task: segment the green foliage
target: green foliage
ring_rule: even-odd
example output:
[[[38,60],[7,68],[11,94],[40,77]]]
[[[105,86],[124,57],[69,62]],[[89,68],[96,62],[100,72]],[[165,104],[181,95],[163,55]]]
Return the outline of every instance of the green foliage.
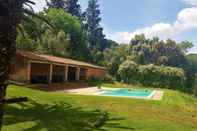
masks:
[[[122,81],[128,83],[136,83],[136,82],[146,86],[160,87],[163,88],[180,88],[184,87],[185,81],[185,75],[183,70],[178,68],[173,67],[161,66],[151,65],[153,64],[147,65],[140,65],[138,66],[135,62],[131,61],[125,61],[124,63],[120,65],[119,70],[118,72],[120,76]]]
[[[126,62],[122,62],[124,63],[120,65],[118,72],[119,75],[122,80],[127,83],[132,83],[136,81],[137,79],[136,80],[136,75],[138,71],[138,66],[135,62],[131,61],[124,61]]]
[[[190,68],[192,68],[192,72],[197,73],[197,54],[190,54],[186,56],[189,64],[190,64]]]
[[[90,62],[101,65],[105,65],[106,61],[104,59],[104,55],[103,50],[113,48],[119,45],[115,42],[110,40],[105,39],[103,33],[103,29],[99,26],[100,20],[100,16],[99,18],[100,13],[99,6],[96,0],[90,1],[89,6],[86,13],[82,14],[88,19],[84,19],[75,17],[78,13],[83,13],[80,10],[80,6],[77,0],[71,0],[67,1],[61,0],[60,1],[54,0],[49,0],[47,4],[49,8],[44,11],[39,13],[38,15],[46,18],[54,27],[56,31],[49,30],[48,26],[40,20],[32,17],[27,17],[27,21],[21,23],[21,27],[24,31],[25,37],[23,37],[21,33],[18,34],[17,45],[18,49],[36,52],[43,53],[69,58],[82,60]],[[95,43],[93,48],[89,48],[90,46],[89,42],[90,36]],[[92,16],[96,11],[98,13]],[[84,24],[86,24],[86,29]],[[93,18],[94,20],[90,19]]]
[[[81,7],[78,3],[78,0],[46,0],[47,2],[47,6],[50,8],[62,9],[68,13],[79,18],[81,17]]]
[[[141,35],[137,35],[131,40],[129,50],[129,54],[134,56],[135,57],[135,61],[139,64],[153,64],[170,66],[177,67],[177,66],[182,68],[187,62],[187,61],[183,52],[185,51],[185,47],[184,49],[179,47],[182,44],[179,44],[174,41],[169,39],[165,41],[161,41],[157,38],[150,39],[146,39],[144,35],[143,34]],[[188,46],[187,50],[189,48]],[[184,43],[183,41],[182,43]]]
[[[131,41],[129,45],[119,45],[112,48],[104,51],[104,65],[108,67],[110,74],[114,75],[115,76],[117,80],[121,80],[120,78],[120,74],[118,71],[119,67],[124,61],[129,60],[136,62],[141,68],[139,69],[143,69],[148,72],[150,72],[145,75],[151,80],[147,79],[138,78],[143,80],[138,80],[139,83],[147,83],[144,85],[153,85],[152,78],[153,80],[153,77],[156,81],[160,81],[161,82],[159,83],[154,83],[154,85],[164,87],[164,86],[168,87],[172,86],[173,87],[177,86],[177,88],[182,87],[187,87],[183,90],[191,93],[191,87],[194,80],[194,75],[196,71],[197,73],[197,64],[195,64],[197,60],[195,60],[197,57],[193,55],[186,56],[186,50],[187,50],[192,47],[192,43],[186,41],[179,43],[169,39],[165,41],[159,40],[159,38],[155,37],[151,39],[147,39],[143,34],[140,35],[136,35]],[[160,72],[161,71],[157,69],[161,66],[162,71],[168,71],[172,69],[170,68],[163,68],[166,67],[171,67],[180,68],[184,70],[184,76],[181,80],[181,77],[176,84],[169,83],[166,81],[171,81],[171,79],[173,79],[174,83],[177,78],[173,77],[173,76],[165,81],[161,79],[163,79],[163,75],[162,77],[158,77],[154,75],[152,76],[147,75],[154,72],[150,71],[155,70]],[[151,66],[144,69],[142,65],[151,65],[149,64],[158,65],[156,66]],[[162,85],[161,81],[164,81]],[[161,72],[164,73],[166,72]],[[127,79],[126,82],[128,81]]]
[[[112,40],[107,40],[107,48],[110,49],[117,47],[119,44],[116,42]]]
[[[188,52],[188,49],[190,49],[194,46],[192,42],[186,41],[182,41],[184,42],[181,42],[178,46],[180,49],[186,53]]]
[[[148,86],[158,87],[165,88],[175,88],[173,89],[179,88],[183,88],[185,83],[185,75],[183,70],[179,68],[163,66],[149,65],[141,65],[143,66],[139,66],[138,71],[138,79],[141,84]]]
[[[99,78],[93,77],[87,81],[90,85],[100,86],[98,87],[100,87],[102,83],[113,83],[115,81],[113,77],[114,76],[112,76],[108,74],[106,75],[102,78]]]
[[[81,7],[78,3],[78,0],[67,0],[66,5],[66,11],[74,16],[78,17],[79,18],[80,18],[82,14],[81,13]]]
[[[194,78],[193,85],[192,84],[193,92],[194,96],[197,97],[197,73]]]
[[[119,76],[118,71],[119,67],[124,61],[129,60],[133,61],[140,65],[147,65],[152,64],[160,66],[164,65],[167,66],[176,67],[184,69],[186,76],[190,76],[189,75],[188,67],[190,67],[190,65],[188,65],[188,61],[186,58],[184,53],[185,53],[184,49],[179,47],[181,45],[171,40],[170,39],[166,41],[159,40],[159,38],[155,37],[151,39],[147,39],[143,34],[140,35],[136,35],[131,41],[129,45],[119,45],[104,51],[104,65],[107,66],[111,74],[115,76],[119,81]],[[187,80],[189,80],[188,77]],[[183,41],[182,44],[184,43]],[[187,82],[190,83],[192,82]]]
[[[48,7],[51,8],[64,9],[66,9],[66,0],[46,0],[47,4]]]
[[[36,51],[41,53],[45,53],[63,57],[77,59],[87,61],[104,66],[108,68],[110,74],[118,80],[122,77],[129,76],[125,82],[137,81],[149,85],[151,85],[153,77],[156,81],[158,79],[162,79],[162,77],[154,77],[155,75],[149,77],[148,75],[153,70],[159,71],[157,70],[160,65],[162,70],[166,66],[181,68],[184,70],[186,79],[186,86],[189,91],[192,92],[191,88],[194,81],[194,75],[197,71],[197,65],[195,61],[195,56],[185,56],[188,49],[192,47],[192,43],[188,41],[184,41],[180,43],[174,41],[169,39],[165,41],[161,40],[157,37],[151,39],[147,39],[144,34],[138,35],[135,36],[128,45],[124,44],[119,45],[119,44],[113,41],[105,39],[105,35],[103,33],[103,29],[100,25],[100,21],[101,21],[99,5],[97,0],[89,0],[88,7],[85,13],[80,12],[80,6],[77,2],[78,0],[61,1],[51,0],[52,7],[46,10],[39,15],[46,17],[54,26],[57,32],[52,32],[48,30],[47,25],[39,20],[29,17],[33,22],[21,22],[22,27],[25,31],[25,36],[23,39],[22,34],[19,33],[17,39],[17,47],[23,50]],[[151,79],[144,79],[144,82],[142,78],[143,77],[137,78],[141,80],[135,80],[131,74],[122,74],[123,70],[120,65],[127,60],[132,61],[139,65],[138,70],[141,69],[149,73],[145,74]],[[82,20],[78,18],[78,13],[82,13],[86,18]],[[167,82],[167,78],[163,85],[160,83],[154,83],[154,85],[163,87]],[[158,66],[150,66],[145,68],[141,65],[150,65],[151,63]],[[180,83],[180,87],[182,87],[183,83]],[[166,86],[170,86],[169,82]],[[165,68],[165,70],[171,70],[166,68]]]
[[[47,16],[51,23],[55,26],[57,30],[61,30],[64,31],[65,34],[69,34],[70,38],[70,41],[67,49],[69,49],[70,50],[66,50],[71,54],[70,56],[71,58],[80,59],[84,59],[88,57],[87,49],[86,44],[86,38],[84,33],[83,35],[83,33],[80,22],[76,18],[71,15],[67,13],[63,10],[59,9],[49,9],[47,12]]]
[[[88,45],[89,43],[88,47],[92,49],[94,49],[94,48],[102,51],[103,50],[106,48],[107,40],[106,42],[105,35],[103,33],[103,29],[100,25],[101,20],[100,13],[99,5],[97,0],[89,0],[88,4],[88,8],[87,8],[85,13],[86,19],[86,23],[85,25],[88,36]]]
[[[109,118],[108,114],[109,116],[108,112],[103,112],[100,118],[95,122],[94,126],[95,128],[99,128],[103,126],[107,121],[109,119],[108,116]]]
[[[27,17],[30,22],[25,22],[21,23],[21,27],[22,27],[24,31],[25,37],[23,37],[21,33],[18,34],[17,43],[17,47],[20,49],[24,50],[37,52],[41,53],[45,53],[49,54],[63,57],[76,59],[90,61],[89,59],[90,57],[88,51],[89,53],[86,43],[87,43],[86,36],[83,30],[82,29],[81,24],[77,18],[73,16],[61,9],[49,9],[44,13],[40,13],[39,15],[43,16],[48,19],[49,22],[53,25],[56,30],[57,31],[52,31],[48,29],[46,24],[39,20],[31,17]]]
[[[18,49],[22,50],[35,51],[37,48],[37,43],[32,39],[30,37],[27,33],[24,32],[23,34],[19,33],[18,33],[16,41],[16,45]]]
[[[102,65],[103,63],[102,64],[103,60],[103,52],[99,51],[95,49],[94,49],[90,51],[92,59],[91,57],[92,61],[92,63],[97,63],[98,65]]]
[[[189,87],[191,89],[192,86],[195,78],[195,74],[197,73],[197,54],[190,54],[186,56],[188,62],[188,66],[187,64],[184,69],[186,70],[187,82],[187,87]]]
[[[48,30],[43,34],[43,35],[41,39],[42,47],[43,45],[42,52],[46,52],[45,53],[57,56],[66,57],[70,57],[70,56],[69,52],[67,52],[69,44],[69,36],[65,36],[67,35],[62,31],[58,32],[57,35],[54,36],[53,32],[52,32]]]
[[[104,77],[104,82],[111,83],[113,83],[115,81],[114,77],[108,74]]]
[[[164,98],[160,101],[152,101],[142,100],[127,98],[111,97],[91,96],[77,95],[65,94],[65,92],[51,92],[51,93],[35,90],[29,88],[10,85],[10,88],[8,88],[8,97],[14,97],[26,96],[30,99],[36,101],[36,103],[28,102],[29,103],[7,105],[5,114],[4,119],[3,131],[34,131],[41,130],[64,131],[92,131],[96,130],[119,131],[155,131],[156,129],[160,131],[196,131],[197,129],[196,119],[197,109],[196,111],[197,104],[197,100],[189,95],[176,91],[168,90],[163,88],[164,94]],[[102,127],[98,129],[91,128],[95,123],[102,115],[100,113],[107,110],[108,114],[108,119]],[[132,88],[138,88],[140,87],[132,86]],[[122,87],[120,84],[118,87]]]
[[[166,65],[168,61],[168,57],[166,56],[161,56],[157,58],[159,59],[156,61],[157,66],[158,65]]]
[[[109,71],[109,73],[117,78],[118,78],[118,76],[117,72],[120,64],[122,64],[127,58],[128,57],[127,52],[127,45],[118,45],[120,46],[116,46],[110,49],[105,50],[103,54],[104,54],[104,63],[103,65],[107,67]]]

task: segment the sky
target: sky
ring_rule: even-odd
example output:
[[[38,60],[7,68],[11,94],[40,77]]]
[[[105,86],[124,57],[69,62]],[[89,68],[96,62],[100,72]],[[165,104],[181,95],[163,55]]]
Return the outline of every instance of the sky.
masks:
[[[100,5],[102,21],[100,25],[104,28],[104,32],[107,38],[111,39],[120,43],[127,43],[137,34],[144,33],[146,37],[151,38],[157,36],[164,40],[168,38],[175,40],[178,42],[186,40],[193,42],[194,46],[190,51],[190,53],[197,53],[197,0],[98,0]],[[35,11],[40,11],[45,5],[45,0],[33,0],[37,3],[34,7]],[[87,9],[88,0],[79,0],[83,10]]]

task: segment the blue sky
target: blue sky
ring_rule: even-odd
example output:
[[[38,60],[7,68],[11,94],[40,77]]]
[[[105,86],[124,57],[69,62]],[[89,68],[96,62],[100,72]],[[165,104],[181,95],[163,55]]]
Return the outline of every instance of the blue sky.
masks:
[[[170,38],[179,41],[187,40],[192,41],[195,46],[190,52],[197,53],[197,0],[98,0],[100,5],[102,21],[101,24],[107,37],[121,43],[128,43],[132,37],[136,34],[143,33],[150,38],[154,36],[158,36],[162,39]],[[34,10],[39,10],[45,5],[43,0],[36,0],[37,2]],[[87,7],[88,0],[79,0],[83,10]]]

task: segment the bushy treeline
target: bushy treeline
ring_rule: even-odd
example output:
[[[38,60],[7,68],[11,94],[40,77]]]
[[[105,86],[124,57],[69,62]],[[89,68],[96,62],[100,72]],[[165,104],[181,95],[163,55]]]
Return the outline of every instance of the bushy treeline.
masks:
[[[189,88],[191,85],[192,89],[192,93],[195,94],[196,98],[197,96],[197,54],[191,54],[187,55],[187,58],[189,62],[189,67],[188,65],[189,71],[188,76],[192,79],[189,79],[188,84]]]
[[[45,19],[53,27],[49,27],[43,20],[38,19],[34,17],[27,17],[27,20],[23,21],[20,25],[20,29],[16,39],[17,47],[18,49],[23,50],[49,54],[57,56],[75,59],[86,61],[98,64],[101,59],[103,59],[102,51],[106,49],[111,47],[115,42],[106,39],[103,33],[103,29],[100,25],[101,18],[100,17],[100,12],[99,5],[97,0],[89,0],[88,4],[88,8],[83,12],[82,11],[80,5],[77,0],[47,0],[47,6],[44,11],[38,13],[37,15]],[[23,30],[22,33],[20,30]]]
[[[193,91],[192,89],[193,94],[197,97],[197,73],[194,78],[194,82],[193,82],[192,87]]]
[[[197,61],[196,55],[187,55],[188,50],[194,45],[190,41],[177,42],[170,39],[164,41],[156,37],[150,39],[145,37],[143,34],[137,35],[131,39],[130,43],[123,44],[119,44],[111,40],[106,39],[103,33],[103,29],[100,25],[101,18],[100,15],[99,5],[97,0],[89,0],[87,9],[83,12],[80,7],[77,0],[70,0],[66,1],[62,0],[48,0],[48,7],[43,11],[38,14],[44,18],[53,25],[53,29],[48,27],[47,24],[40,20],[31,17],[27,17],[27,20],[20,24],[20,29],[24,29],[23,34],[19,32],[16,41],[18,49],[37,52],[40,53],[44,53],[67,58],[71,58],[85,61],[107,67],[111,76],[118,81],[124,81],[128,83],[138,83],[149,86],[160,87],[164,87],[183,88],[190,93],[194,92],[195,84],[195,76],[197,72]]]
[[[87,48],[85,42],[86,40],[85,35],[82,30],[80,22],[74,17],[63,10],[61,9],[48,9],[45,13],[45,18],[52,24],[54,29],[51,29],[47,27],[45,23],[44,23],[40,20],[35,19],[37,18],[29,18],[32,22],[29,23],[25,22],[21,23],[21,25],[24,30],[24,34],[19,33],[17,37],[17,47],[22,50],[32,51],[36,52],[49,54],[59,56],[73,58],[84,59],[86,58],[85,54],[87,53]],[[39,14],[42,15],[44,14]]]
[[[108,67],[110,74],[115,77],[119,81],[123,81],[129,83],[135,83],[142,84],[148,86],[160,87],[164,87],[176,89],[180,89],[189,93],[193,93],[196,87],[194,86],[195,80],[195,76],[197,72],[197,55],[193,54],[194,55],[187,55],[188,50],[194,45],[190,41],[177,42],[169,39],[164,41],[156,37],[149,39],[143,35],[137,35],[133,38],[129,44],[122,44],[118,46],[108,49],[104,51],[104,60],[103,64]]]
[[[175,88],[173,89],[179,88],[183,88],[185,85],[185,74],[183,70],[184,69],[174,67],[162,66],[152,65],[154,64],[146,65],[139,65],[132,61],[125,61],[124,63],[120,65],[118,72],[119,75],[122,81],[131,84],[129,83],[134,83],[141,84],[145,86],[157,87],[164,88]]]
[[[157,37],[150,39],[146,38],[143,34],[141,35],[137,35],[133,38],[129,44],[122,44],[113,48],[105,50],[104,55],[104,60],[105,60],[104,64],[109,67],[110,73],[116,76],[119,67],[123,62],[127,60],[131,60],[135,62],[140,65],[145,65],[152,64],[160,66],[163,65],[173,67],[178,67],[187,70],[187,68],[191,66],[190,65],[185,53],[192,45],[192,43],[185,41],[178,43],[174,41],[169,39],[165,41],[161,40],[160,41]]]

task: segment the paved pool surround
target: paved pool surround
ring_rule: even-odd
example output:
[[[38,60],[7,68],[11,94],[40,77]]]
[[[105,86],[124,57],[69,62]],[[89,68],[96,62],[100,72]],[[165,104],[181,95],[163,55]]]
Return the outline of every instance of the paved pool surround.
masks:
[[[89,88],[75,89],[67,90],[64,92],[72,94],[85,95],[103,96],[112,97],[124,97],[131,98],[142,99],[157,100],[162,100],[164,93],[163,91],[157,90],[153,90],[149,96],[145,97],[128,96],[119,96],[101,95],[103,94],[107,91],[105,90],[118,90],[122,88],[113,88],[101,87],[100,89],[97,87],[87,87]],[[135,90],[137,90],[136,88]]]

